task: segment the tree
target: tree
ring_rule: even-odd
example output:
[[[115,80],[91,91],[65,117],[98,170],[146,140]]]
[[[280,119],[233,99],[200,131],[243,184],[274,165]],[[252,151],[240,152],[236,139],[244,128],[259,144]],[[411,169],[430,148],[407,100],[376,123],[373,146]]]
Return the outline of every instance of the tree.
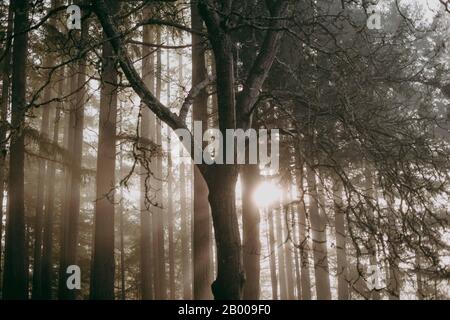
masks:
[[[91,299],[101,299],[114,300],[114,276],[115,272],[114,247],[114,216],[115,212],[114,207],[115,173],[116,139],[117,97],[118,93],[116,60],[110,43],[106,41],[103,46],[102,53],[102,69],[101,74],[102,82],[100,98],[99,143],[97,161],[97,175],[96,179],[97,191],[97,196],[95,212],[93,254],[93,259],[91,275]],[[113,14],[118,12],[119,3],[114,0],[109,0],[108,4]]]
[[[77,265],[78,234],[79,228],[80,202],[80,196],[83,142],[84,112],[84,106],[86,98],[86,87],[85,89],[87,67],[82,48],[86,45],[88,28],[89,23],[87,19],[83,19],[81,33],[75,37],[75,41],[80,41],[73,47],[80,48],[78,52],[81,56],[77,61],[71,64],[70,73],[71,80],[70,89],[71,94],[68,135],[68,144],[70,157],[70,161],[68,169],[68,181],[64,208],[61,226],[61,240],[58,295],[59,299],[68,300],[76,299],[76,291],[68,289],[66,284],[68,276],[67,272],[67,268],[72,265]]]
[[[208,188],[205,181],[198,168],[194,166],[194,201],[193,234],[193,263],[194,267],[193,280],[193,298],[196,300],[204,300],[210,298],[210,274],[209,249],[211,245],[210,232],[210,210],[208,200]],[[206,65],[204,38],[195,33],[192,33],[192,83],[193,87],[197,86],[208,77]],[[208,126],[208,118],[207,109],[208,95],[205,88],[198,93],[193,102],[193,120],[202,122],[203,135]],[[197,6],[195,2],[191,2],[191,19],[192,29],[201,32],[203,29],[203,22],[198,12]]]
[[[11,79],[11,59],[13,24],[13,17],[14,11],[12,3],[8,7],[8,21],[6,35],[5,53],[4,53],[2,69],[3,76],[2,77],[2,89],[1,93],[0,116],[0,191],[0,263],[0,279],[2,279],[2,273],[1,275],[2,267],[1,260],[3,253],[2,239],[3,231],[3,205],[5,182],[5,166],[7,158],[6,147],[6,143],[7,127],[6,123],[8,115],[10,97]]]
[[[12,89],[12,116],[11,120],[12,130],[9,161],[10,165],[8,180],[8,190],[9,194],[5,242],[5,261],[3,279],[3,299],[27,299],[28,295],[27,273],[26,266],[25,223],[24,192],[24,155],[25,151],[24,142],[24,133],[26,106],[26,85],[27,81],[26,74],[29,23],[28,16],[29,2],[25,0],[19,0],[14,2],[14,35],[12,57],[12,79],[11,83]]]
[[[141,277],[140,280],[142,299],[153,299],[155,290],[156,293],[156,279],[154,290],[153,288],[153,278],[152,257],[154,254],[152,239],[151,214],[148,208],[147,194],[148,190],[148,162],[141,163],[140,182],[141,186],[140,213],[140,270]],[[145,84],[153,91],[154,85],[154,57],[149,47],[143,46],[142,51],[143,62],[142,69],[142,77]],[[143,138],[150,138],[150,131],[149,127],[154,120],[153,116],[148,109],[144,107],[141,112],[140,126],[140,136]],[[154,38],[151,26],[144,26],[143,35],[143,42],[152,43]],[[149,7],[144,7],[144,14],[147,18],[151,13]]]

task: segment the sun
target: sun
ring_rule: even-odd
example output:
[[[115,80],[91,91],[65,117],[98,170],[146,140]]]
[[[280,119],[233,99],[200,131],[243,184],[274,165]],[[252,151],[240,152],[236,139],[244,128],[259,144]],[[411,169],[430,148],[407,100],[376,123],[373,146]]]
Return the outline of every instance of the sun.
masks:
[[[281,198],[281,190],[279,186],[271,182],[265,181],[260,184],[256,189],[253,195],[253,201],[261,208],[266,208],[277,201]]]

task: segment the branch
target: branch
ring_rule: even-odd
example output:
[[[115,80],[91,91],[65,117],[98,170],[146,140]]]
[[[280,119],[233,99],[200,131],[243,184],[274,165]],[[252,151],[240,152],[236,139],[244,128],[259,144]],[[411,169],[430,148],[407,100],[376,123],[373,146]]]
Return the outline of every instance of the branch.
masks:
[[[179,113],[179,118],[183,121],[185,122],[190,107],[194,101],[194,100],[202,90],[208,86],[209,84],[215,80],[215,76],[211,75],[205,79],[196,85],[196,86],[192,87],[187,97],[186,97],[182,106]]]
[[[246,123],[250,117],[252,108],[257,101],[259,94],[271,68],[277,52],[280,45],[283,32],[281,31],[284,27],[284,23],[283,19],[274,19],[270,24],[270,30],[267,31],[265,38],[258,55],[252,67],[246,80],[243,85],[243,89],[238,98],[236,110],[238,115],[238,121],[241,123]],[[272,17],[281,17],[285,15],[288,7],[288,0],[278,0],[270,10]]]
[[[103,0],[91,1],[92,7],[94,12],[98,18],[103,29],[106,35],[109,39],[114,51],[117,55],[120,66],[133,89],[140,98],[143,103],[162,121],[174,130],[182,128],[187,129],[186,123],[175,114],[171,112],[169,108],[160,102],[149,90],[139,75],[126,51],[121,39],[120,34],[113,23],[109,14],[108,15],[109,9]]]

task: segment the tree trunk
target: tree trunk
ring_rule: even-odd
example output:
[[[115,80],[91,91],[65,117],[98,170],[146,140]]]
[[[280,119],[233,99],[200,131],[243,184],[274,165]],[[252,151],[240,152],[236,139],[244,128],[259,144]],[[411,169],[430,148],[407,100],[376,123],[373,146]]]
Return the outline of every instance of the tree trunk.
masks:
[[[367,164],[364,168],[365,185],[367,200],[369,204],[367,213],[369,219],[373,220],[375,219],[373,206],[372,202],[374,201],[376,196],[374,184],[372,174]],[[369,234],[369,244],[368,248],[369,254],[369,261],[371,266],[378,267],[379,263],[377,257],[377,249],[375,236],[373,234]],[[374,300],[380,300],[381,298],[380,292],[376,289],[372,289],[372,291],[366,293],[365,295],[370,297]],[[375,220],[373,225],[376,226]]]
[[[67,196],[67,210],[64,214],[62,226],[62,232],[63,240],[61,254],[59,282],[59,299],[72,300],[76,298],[76,291],[68,289],[66,283],[67,279],[70,275],[66,273],[68,266],[77,264],[78,230],[79,225],[80,205],[81,171],[83,144],[84,112],[86,72],[86,64],[83,56],[74,67],[74,72],[71,92],[75,95],[72,100],[69,120],[70,124],[69,133],[69,150],[71,158],[69,178],[69,186]],[[80,40],[81,46],[84,46],[88,31],[88,21],[84,19],[82,25],[81,38]]]
[[[190,286],[189,265],[189,244],[188,246],[189,236],[187,222],[187,214],[186,187],[186,180],[185,165],[183,161],[180,165],[180,214],[181,220],[180,224],[181,228],[181,259],[182,278],[183,296],[183,300],[190,300]]]
[[[274,231],[273,215],[273,211],[269,208],[267,213],[268,227],[269,227],[268,238],[269,242],[268,245],[270,257],[270,267],[272,294],[272,300],[278,300],[278,283],[276,269],[276,245]]]
[[[174,204],[174,199],[173,194],[174,192],[173,187],[174,183],[173,178],[173,168],[171,146],[172,146],[171,135],[171,129],[167,127],[168,146],[167,159],[168,157],[167,170],[167,195],[168,193],[167,202],[168,247],[169,271],[169,280],[170,300],[175,300],[176,296],[175,271],[175,252],[174,229],[175,224],[173,202]],[[166,55],[166,62],[167,74],[170,74],[170,54],[168,49]],[[171,101],[171,92],[170,87],[171,83],[167,81],[167,99],[169,106]],[[170,36],[168,32],[166,38],[166,43],[169,44]]]
[[[8,21],[6,35],[7,42],[5,45],[5,51],[3,59],[2,72],[2,86],[0,108],[0,285],[1,287],[2,273],[2,264],[3,248],[2,244],[3,226],[3,206],[5,182],[5,168],[7,151],[6,150],[6,137],[8,129],[7,123],[8,117],[8,108],[10,99],[9,95],[10,91],[11,63],[12,38],[14,11],[11,1],[8,10]]]
[[[210,191],[209,196],[209,201],[211,206],[215,235],[217,250],[217,262],[218,268],[217,277],[212,286],[213,295],[216,300],[238,300],[242,298],[242,294],[245,278],[242,262],[241,243],[235,205],[235,189],[237,178],[237,168],[234,166],[212,164],[214,174],[206,179]]]
[[[284,238],[282,224],[282,218],[283,212],[280,205],[277,210],[273,212],[275,212],[276,241],[277,250],[278,266],[278,271],[280,286],[280,300],[288,300],[287,284],[285,263],[284,250],[284,242]]]
[[[52,161],[49,164],[46,177],[47,191],[45,202],[45,211],[43,237],[43,246],[41,279],[42,285],[42,299],[51,300],[52,298],[53,261],[53,223],[54,225],[55,191],[56,163]],[[62,104],[60,102],[55,109],[55,114],[53,130],[53,137],[52,141],[56,146],[58,144],[59,126],[62,108]],[[58,96],[63,96],[65,79],[64,81],[64,69],[61,69],[60,74],[57,92]]]
[[[42,254],[43,220],[44,218],[44,195],[46,183],[44,182],[45,178],[48,174],[46,171],[47,161],[42,157],[38,161],[37,191],[36,202],[35,227],[34,256],[33,269],[32,299],[42,299],[42,260],[41,262]],[[48,138],[50,127],[50,109],[53,109],[55,103],[48,103],[42,107],[42,120],[41,124],[40,135],[43,140]],[[53,98],[55,81],[51,78],[52,74],[47,70],[43,81],[48,81],[44,90],[43,98],[43,102],[48,102]],[[53,53],[45,55],[43,65],[49,71],[55,63],[55,57]],[[56,28],[56,15],[52,15],[49,19],[49,25]],[[41,143],[39,146],[39,154],[42,156],[44,151],[45,146]],[[54,0],[50,9],[54,9],[56,5]],[[52,39],[48,36],[47,40],[51,43]]]
[[[243,260],[246,279],[243,297],[246,300],[258,300],[260,295],[260,260],[261,254],[260,231],[260,217],[259,210],[253,198],[253,195],[259,183],[259,170],[258,165],[244,165],[241,171],[242,193],[243,244]]]
[[[297,163],[297,167],[295,172],[296,176],[296,180],[299,196],[300,201],[297,205],[298,223],[299,248],[301,269],[301,284],[302,300],[311,300],[311,285],[309,257],[309,237],[307,233],[306,207],[304,200],[305,192],[303,184],[304,184],[304,172],[303,165],[298,156],[296,159]]]
[[[193,240],[193,263],[194,267],[193,280],[193,292],[195,300],[211,299],[210,280],[210,249],[211,244],[210,233],[210,209],[208,199],[208,195],[209,191],[205,181],[198,168],[194,165],[194,195]],[[194,87],[207,78],[205,51],[204,47],[202,43],[203,38],[193,32],[192,37],[192,86]],[[202,136],[208,127],[207,101],[209,96],[204,88],[195,98],[193,104],[193,121],[202,121]],[[191,1],[191,18],[192,28],[199,31],[203,30],[203,22],[198,12],[197,4]]]
[[[318,300],[331,300],[328,260],[327,246],[326,225],[325,217],[319,213],[319,202],[316,181],[316,177],[314,171],[308,167],[307,170],[307,178],[310,201],[310,219],[312,234],[315,276],[316,282],[316,292]]]
[[[296,294],[297,300],[300,300],[302,296],[302,290],[301,275],[300,264],[299,249],[298,251],[295,247],[293,248],[294,254],[294,264],[295,270],[296,290]],[[292,240],[295,246],[299,244],[297,228],[299,227],[299,225],[298,221],[295,223],[295,206],[291,204],[290,209],[291,220],[294,221],[294,224],[292,228],[292,235],[291,233]]]
[[[162,181],[163,177],[162,170],[162,156],[157,156],[151,162],[153,177],[152,189],[154,193],[155,202],[156,202],[152,209],[152,213],[154,230],[154,236],[156,236],[154,249],[157,257],[156,261],[157,267],[157,273],[154,280],[158,282],[157,291],[154,296],[159,300],[167,298],[166,280],[165,259],[164,219],[162,207],[163,203],[162,192]],[[153,141],[156,145],[161,146],[161,120],[153,114],[153,118],[150,129],[150,135]],[[156,56],[156,88],[155,95],[159,101],[161,98],[161,81],[162,73],[161,49],[158,49]],[[161,29],[159,26],[156,31],[156,41],[157,45],[161,45]]]
[[[340,178],[334,180],[333,190],[334,194],[335,227],[336,247],[337,265],[338,291],[338,300],[349,300],[349,283],[347,266],[346,243],[345,218],[345,212],[343,207],[342,194],[342,182],[337,180]]]
[[[141,297],[145,300],[153,299],[154,295],[154,289],[156,293],[156,278],[153,284],[153,269],[152,262],[153,254],[152,227],[151,222],[152,218],[150,210],[148,209],[149,205],[146,200],[148,189],[147,183],[149,174],[145,167],[141,164],[140,169],[140,186],[141,190],[140,205],[140,275]],[[147,46],[143,46],[142,51],[142,77],[149,89],[153,92],[154,88],[154,57],[151,53],[151,49]],[[150,128],[151,122],[154,118],[149,109],[144,107],[141,111],[140,137],[145,138],[150,138]],[[153,43],[154,38],[152,29],[149,25],[145,25],[143,32],[143,41],[147,43]],[[147,17],[151,14],[149,8],[145,6],[143,14]]]
[[[18,0],[14,2],[14,27],[15,33],[14,37],[12,61],[12,109],[11,122],[13,130],[11,137],[10,154],[10,167],[8,185],[8,207],[5,243],[5,256],[3,288],[3,299],[27,299],[28,295],[27,289],[28,285],[27,281],[26,258],[27,254],[25,240],[25,219],[24,196],[24,140],[23,127],[25,124],[26,100],[26,68],[28,41],[28,13],[29,1],[25,0]]]
[[[388,206],[387,210],[388,220],[387,234],[388,250],[388,255],[387,259],[389,272],[387,282],[387,287],[389,298],[389,300],[399,300],[400,298],[401,277],[399,267],[400,260],[399,255],[396,244],[398,243],[397,238],[397,233],[395,209],[395,202],[394,198],[391,194],[387,194],[386,199]]]
[[[284,243],[285,253],[284,255],[285,259],[286,272],[287,286],[288,299],[290,300],[294,300],[295,298],[295,284],[293,271],[292,250],[292,239],[288,238],[286,242]],[[284,209],[286,210],[285,213],[286,217],[291,215],[290,214],[290,210],[288,206],[285,206]],[[286,235],[285,238],[286,240]]]
[[[96,191],[96,197],[94,225],[93,260],[91,274],[91,287],[90,298],[101,300],[114,300],[114,284],[115,266],[114,249],[115,245],[114,238],[115,231],[114,226],[115,205],[114,201],[115,187],[116,130],[117,112],[117,69],[113,50],[110,43],[106,41],[103,45],[102,52],[102,68],[101,77],[102,83],[100,93],[100,109],[98,151],[97,160]],[[112,9],[113,15],[118,9],[118,2],[115,0],[109,0],[108,4]]]

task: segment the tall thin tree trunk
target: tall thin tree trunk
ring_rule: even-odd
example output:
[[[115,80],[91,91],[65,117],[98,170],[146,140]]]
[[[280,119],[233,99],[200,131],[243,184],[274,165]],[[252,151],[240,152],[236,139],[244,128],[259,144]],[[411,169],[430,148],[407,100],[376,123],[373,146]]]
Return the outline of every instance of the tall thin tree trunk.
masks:
[[[373,221],[375,218],[374,211],[372,203],[375,201],[375,197],[376,193],[372,174],[369,167],[365,164],[364,171],[365,182],[366,196],[367,194],[369,204],[367,213],[369,218]],[[379,265],[377,257],[377,253],[376,240],[374,234],[369,234],[369,246],[368,250],[369,252],[369,261],[371,266],[378,267]],[[371,292],[367,292],[366,295],[370,297],[374,300],[380,300],[381,298],[380,292],[375,287]],[[374,220],[374,225],[376,225],[375,222]]]
[[[276,269],[276,246],[274,230],[273,215],[273,211],[269,208],[267,211],[267,217],[269,230],[268,235],[268,245],[270,257],[270,271],[271,277],[272,297],[273,301],[278,299],[278,283]]]
[[[47,169],[46,186],[45,210],[43,232],[42,267],[41,273],[42,293],[42,299],[51,300],[52,298],[53,265],[53,235],[54,225],[55,195],[56,161],[50,161]],[[63,107],[63,103],[60,101],[55,104],[55,113],[53,125],[53,130],[52,141],[55,146],[58,145],[59,137],[59,128]],[[57,86],[55,94],[59,97],[64,96],[66,83],[70,85],[70,80],[66,80],[65,73],[66,67],[62,67],[57,72]],[[61,0],[52,0],[52,8],[56,8],[61,4]],[[56,16],[55,15],[50,18],[51,24],[58,28]]]
[[[307,178],[310,201],[310,219],[312,234],[313,245],[314,265],[316,284],[316,292],[318,300],[331,300],[331,295],[328,260],[327,245],[326,226],[325,217],[319,212],[319,203],[315,173],[309,166],[307,169]]]
[[[301,272],[300,268],[300,264],[299,249],[298,251],[295,247],[293,248],[294,254],[294,261],[296,289],[296,296],[297,300],[300,300],[302,296]],[[292,228],[292,233],[291,235],[294,246],[299,244],[297,228],[299,227],[299,225],[298,220],[295,224],[295,207],[296,206],[292,205],[290,207],[290,212],[291,220],[294,221],[294,224]]]
[[[284,250],[285,245],[282,224],[282,219],[283,211],[280,205],[275,212],[276,243],[277,247],[278,271],[280,287],[280,300],[288,300],[288,293],[287,284],[285,263]]]
[[[157,255],[156,263],[158,272],[156,276],[159,284],[156,296],[157,299],[166,299],[167,295],[166,280],[165,250],[164,225],[164,220],[162,207],[163,203],[162,184],[163,175],[162,172],[162,156],[157,156],[152,162],[155,166],[151,172],[154,172],[153,187],[153,191],[155,194],[156,206],[153,206],[153,214],[156,239],[154,249]],[[158,49],[156,55],[156,88],[155,95],[159,101],[161,98],[161,92],[162,84],[161,80],[162,76],[162,62],[161,49]],[[161,120],[154,116],[154,125],[150,128],[154,143],[159,146],[162,146],[161,131]],[[156,41],[157,45],[161,45],[161,29],[159,26],[156,31]]]
[[[74,95],[72,100],[69,121],[70,123],[68,144],[69,142],[71,160],[70,162],[67,198],[66,209],[64,213],[61,233],[63,238],[61,254],[59,281],[59,291],[58,295],[60,299],[69,300],[75,299],[77,294],[76,290],[69,290],[66,283],[69,275],[66,272],[69,265],[77,265],[78,229],[79,225],[80,205],[81,171],[83,144],[84,112],[86,72],[86,64],[83,56],[74,66],[75,72],[73,76],[73,81],[71,91]],[[88,22],[85,18],[82,23],[82,27],[80,43],[83,47],[88,33]]]
[[[153,268],[156,266],[152,266],[153,257],[152,224],[151,226],[152,217],[149,208],[150,204],[146,201],[147,193],[150,192],[147,184],[149,172],[141,164],[140,177],[140,186],[141,190],[140,207],[140,285],[141,297],[145,300],[153,299],[154,293],[157,289],[157,278],[153,284]],[[152,92],[154,91],[154,57],[151,53],[151,49],[147,46],[143,46],[142,51],[143,60],[142,61],[142,76],[145,83]],[[154,121],[154,117],[148,108],[144,107],[141,111],[142,115],[141,118],[140,137],[150,139],[150,126]],[[153,43],[154,38],[152,29],[149,25],[145,25],[143,32],[143,41],[146,43]],[[151,14],[149,7],[144,8],[144,16],[148,18]]]
[[[97,163],[96,188],[96,196],[94,224],[93,258],[91,276],[91,288],[90,295],[91,299],[108,300],[114,300],[114,286],[115,264],[114,252],[115,246],[114,236],[115,232],[114,225],[115,205],[114,201],[115,187],[116,130],[117,114],[117,75],[118,75],[114,53],[110,43],[107,41],[103,43],[102,54],[102,66],[101,79],[99,133]],[[117,12],[119,4],[116,0],[109,0],[108,3],[113,13]]]
[[[209,191],[205,181],[198,168],[194,165],[194,194],[193,239],[193,263],[194,267],[193,280],[193,291],[195,300],[211,299],[210,280],[210,249],[211,244],[210,233],[210,209],[208,199],[208,195]],[[205,51],[204,46],[202,42],[203,38],[193,32],[192,37],[192,85],[193,87],[207,78]],[[205,89],[199,92],[193,103],[193,120],[202,122],[203,133],[208,127],[208,121],[207,108],[208,96]],[[203,30],[203,22],[198,12],[197,4],[191,1],[191,18],[192,28],[199,31]]]
[[[10,165],[8,185],[8,206],[5,243],[5,259],[3,279],[3,299],[27,299],[28,295],[28,289],[26,264],[25,223],[24,192],[24,152],[25,154],[23,127],[24,126],[26,109],[26,68],[28,41],[28,34],[27,30],[29,26],[28,15],[29,1],[25,0],[18,0],[14,2],[14,27],[15,33],[14,37],[12,61],[12,117],[11,122],[13,130],[11,137],[10,154]]]
[[[173,202],[174,204],[173,189],[174,184],[173,173],[172,152],[171,148],[172,144],[171,137],[171,129],[167,126],[167,135],[168,139],[167,143],[168,147],[167,180],[167,211],[168,233],[168,248],[169,270],[169,280],[170,300],[175,300],[176,296],[175,271],[175,253],[174,230],[175,224]],[[167,74],[170,74],[170,52],[171,51],[167,50],[166,55],[166,62]],[[171,92],[170,88],[171,84],[169,80],[167,83],[167,104],[170,105],[171,101]],[[170,37],[169,33],[167,33],[166,38],[167,45],[169,43]]]
[[[10,97],[9,96],[10,93],[11,61],[13,22],[14,14],[13,5],[11,1],[8,10],[8,21],[6,35],[5,53],[4,53],[2,69],[2,86],[0,106],[0,286],[1,288],[2,274],[2,266],[3,248],[2,244],[3,226],[3,206],[5,182],[5,172],[6,154],[6,136],[8,128],[7,122]]]
[[[296,176],[296,180],[299,196],[300,201],[297,205],[298,223],[299,249],[301,269],[301,284],[302,300],[311,300],[311,285],[309,257],[309,237],[307,233],[308,227],[307,229],[306,210],[305,202],[304,200],[305,192],[303,184],[304,184],[304,173],[303,164],[299,157],[296,157],[297,167],[295,172]]]
[[[349,285],[347,265],[346,244],[345,217],[345,212],[343,208],[342,193],[342,182],[335,178],[333,187],[334,199],[335,223],[336,250],[337,264],[336,269],[338,281],[338,300],[349,300]]]
[[[49,163],[46,180],[47,188],[45,203],[45,211],[43,237],[43,246],[41,279],[42,285],[42,299],[50,300],[52,298],[53,260],[53,227],[54,223],[55,193],[56,163],[53,161]],[[53,137],[52,141],[56,146],[58,144],[59,128],[62,108],[62,104],[60,101],[55,110],[55,114],[53,130]],[[64,69],[62,69],[59,74],[60,74],[57,92],[58,96],[62,96],[64,91]]]
[[[389,300],[399,300],[400,298],[401,277],[399,267],[399,253],[396,246],[397,240],[397,232],[395,210],[395,201],[393,195],[387,193],[386,200],[388,205],[387,218],[389,224],[387,228],[388,255],[387,259],[388,265],[389,275],[387,283],[387,287],[389,298]]]
[[[287,288],[288,298],[290,300],[294,300],[295,298],[295,287],[294,274],[292,256],[292,240],[291,238],[287,239],[287,240],[284,245],[285,253],[284,252],[286,271]],[[284,206],[285,214],[286,215],[282,218],[285,218],[290,216],[290,210],[289,206]],[[286,228],[287,227],[285,223],[282,224],[284,224]],[[285,237],[286,239],[286,234]]]
[[[119,222],[120,252],[120,292],[121,300],[126,300],[126,291],[125,268],[125,253],[124,236],[125,232],[124,228],[124,217],[125,213],[124,202],[124,186],[120,184],[120,192],[119,215]],[[124,156],[123,144],[120,144],[120,154],[119,158],[120,172],[120,179],[125,176],[126,172],[123,160]],[[121,103],[120,108],[120,117],[121,115],[120,124],[120,132],[123,132],[122,128],[123,122],[123,107]]]
[[[38,161],[37,190],[35,220],[35,232],[32,288],[32,299],[42,299],[42,276],[41,272],[42,268],[42,264],[41,260],[42,256],[43,219],[44,213],[44,204],[45,182],[47,161],[42,157]],[[42,156],[45,148],[44,144],[42,140],[48,140],[48,136],[50,128],[50,110],[54,107],[54,103],[48,103],[42,107],[42,116],[40,132],[41,141],[39,147],[39,154]],[[51,79],[51,72],[47,71],[43,81],[48,81],[43,93],[43,102],[49,102],[53,97],[53,87],[55,83],[54,79]],[[43,66],[49,70],[52,68],[55,58],[53,54],[47,54],[44,59]],[[56,27],[56,17],[54,14],[49,20],[49,25]],[[50,42],[53,39],[46,39]]]
[[[186,185],[186,179],[185,164],[183,161],[180,165],[180,214],[181,220],[180,224],[181,228],[181,254],[182,268],[181,266],[182,274],[183,300],[190,300],[190,290],[189,263],[189,245],[188,247],[189,236],[187,222],[187,212]]]

